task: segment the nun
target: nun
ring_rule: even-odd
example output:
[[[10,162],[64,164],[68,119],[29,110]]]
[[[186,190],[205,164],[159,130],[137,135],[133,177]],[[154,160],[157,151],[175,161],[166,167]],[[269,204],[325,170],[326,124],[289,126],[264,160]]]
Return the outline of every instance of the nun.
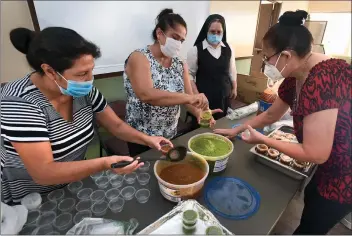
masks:
[[[237,81],[236,83],[237,74],[234,57],[234,52],[227,43],[226,36],[226,29],[225,20],[221,15],[215,14],[211,14],[206,20],[193,46],[187,54],[187,60],[193,93],[195,94],[204,93],[208,99],[210,109],[216,109],[220,108],[223,111],[213,115],[216,120],[226,116],[227,110],[230,105],[230,100],[236,97],[237,93]],[[195,117],[193,121],[195,124]]]

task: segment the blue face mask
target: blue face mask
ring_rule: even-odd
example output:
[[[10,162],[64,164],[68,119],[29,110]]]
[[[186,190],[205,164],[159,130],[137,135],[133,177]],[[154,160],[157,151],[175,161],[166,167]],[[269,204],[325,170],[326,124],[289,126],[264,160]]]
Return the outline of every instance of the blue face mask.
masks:
[[[88,95],[91,90],[92,90],[94,78],[93,76],[92,80],[88,81],[79,82],[71,80],[68,80],[65,78],[59,73],[57,74],[65,80],[66,80],[67,84],[67,89],[65,89],[61,87],[55,82],[59,88],[62,94],[74,97],[82,97]]]
[[[221,42],[223,37],[222,33],[221,35],[216,35],[209,33],[207,35],[207,41],[211,44],[217,44]]]

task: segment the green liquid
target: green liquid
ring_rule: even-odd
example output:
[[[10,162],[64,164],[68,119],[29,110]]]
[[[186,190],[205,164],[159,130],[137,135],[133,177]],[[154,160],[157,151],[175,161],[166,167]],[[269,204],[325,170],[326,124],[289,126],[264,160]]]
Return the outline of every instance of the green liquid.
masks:
[[[202,155],[212,157],[224,156],[230,152],[230,148],[229,144],[225,141],[220,139],[221,138],[207,137],[198,137],[193,140],[190,145],[191,149],[195,152]]]

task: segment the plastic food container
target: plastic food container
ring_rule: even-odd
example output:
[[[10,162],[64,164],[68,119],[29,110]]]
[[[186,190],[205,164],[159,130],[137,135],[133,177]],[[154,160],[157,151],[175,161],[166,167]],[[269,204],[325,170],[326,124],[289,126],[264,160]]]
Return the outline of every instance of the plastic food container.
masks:
[[[52,211],[48,211],[50,212],[45,212],[41,214],[37,220],[37,225],[38,227],[46,225],[51,225],[54,221],[56,217],[56,213]]]
[[[134,187],[130,186],[126,186],[128,187],[124,187],[121,191],[121,195],[124,199],[125,200],[129,200],[133,199],[134,195],[136,191]]]
[[[42,201],[41,195],[38,193],[31,193],[22,198],[21,203],[23,205],[29,210],[31,210],[35,209],[39,207]]]
[[[191,199],[195,199],[199,196],[204,185],[205,180],[209,173],[209,166],[206,160],[198,155],[188,152],[184,160],[179,162],[157,161],[154,166],[154,173],[158,181],[160,191],[163,196],[170,201],[175,202],[179,202],[183,200]],[[204,171],[204,177],[200,180],[194,183],[186,185],[175,185],[167,182],[160,178],[160,174],[163,169],[172,165],[176,165],[180,163],[189,163],[198,167]]]
[[[90,210],[92,205],[92,201],[89,199],[85,200],[83,200],[79,201],[77,205],[76,204],[76,209],[78,212],[88,210]]]
[[[103,172],[99,172],[91,175],[90,176],[93,180],[94,181],[99,178],[103,176],[104,176],[105,173]]]
[[[96,202],[92,205],[91,209],[92,213],[96,216],[104,216],[106,213],[108,207],[108,203],[106,201],[102,201],[100,202]]]
[[[94,191],[90,196],[90,199],[93,203],[96,202],[104,201],[105,197],[105,191],[103,190],[98,190]]]
[[[44,226],[40,226],[33,230],[32,235],[53,235],[54,231],[54,227],[53,229],[52,225],[42,225]]]
[[[55,228],[61,231],[68,229],[72,224],[72,214],[68,213],[63,213],[56,217],[56,218],[53,224]]]
[[[33,232],[37,227],[38,226],[31,224],[33,225],[27,225],[23,227],[19,234],[20,235],[31,235]]]
[[[75,182],[68,184],[67,189],[68,187],[68,189],[72,194],[76,194],[78,191],[82,189],[83,185],[82,181],[79,181]]]
[[[81,200],[86,200],[90,199],[90,195],[92,194],[93,190],[90,188],[83,188],[85,189],[81,189],[77,194],[77,198]]]
[[[44,203],[40,206],[39,207],[38,209],[42,212],[53,211],[55,212],[57,208],[57,202],[55,201],[48,201]]]
[[[147,189],[142,189],[138,190],[135,194],[135,196],[138,202],[144,204],[142,203],[146,203],[149,199],[150,195],[150,191]]]
[[[117,175],[113,176],[110,180],[110,184],[111,184],[113,188],[118,188],[122,186],[123,184],[124,176],[120,175]]]
[[[120,190],[116,188],[114,188],[109,190],[105,193],[106,200],[107,199],[109,201],[110,201],[118,197],[119,197],[120,193]]]
[[[63,200],[59,203],[58,208],[61,212],[68,212],[72,211],[75,207],[76,201],[74,198],[68,198]]]
[[[138,170],[141,172],[148,172],[150,167],[150,162],[146,161],[145,161],[143,166],[141,166]]]
[[[226,168],[228,161],[229,157],[232,153],[234,149],[234,146],[232,142],[227,138],[223,136],[211,133],[202,133],[204,134],[199,134],[194,136],[189,139],[188,144],[188,149],[193,153],[203,158],[208,162],[210,171],[209,170],[210,174],[214,174],[223,172]],[[219,139],[224,141],[229,145],[229,149],[230,149],[228,153],[222,156],[215,157],[202,155],[194,151],[191,147],[192,142],[197,138],[201,138],[199,137],[210,137],[215,139]]]
[[[105,173],[106,176],[110,179],[119,174],[116,173],[112,170],[106,170]]]
[[[49,193],[47,197],[49,201],[55,201],[59,202],[64,198],[65,194],[64,190],[62,189],[58,189],[56,190],[55,190]]]
[[[135,172],[131,172],[133,173],[127,174],[124,176],[124,179],[127,184],[131,184],[135,183],[136,177],[137,179],[137,174]]]
[[[110,201],[108,207],[109,205],[110,210],[114,213],[117,213],[122,211],[125,203],[125,200],[123,198],[119,197],[117,198],[116,198]]]
[[[88,210],[84,210],[77,213],[76,214],[73,219],[73,221],[74,225],[78,224],[80,222],[85,218],[90,218],[92,217],[92,213],[90,209]]]
[[[32,210],[28,212],[27,218],[26,225],[35,225],[37,220],[41,213],[39,210]],[[32,232],[34,230],[33,228]]]
[[[105,176],[104,176],[102,177],[101,177],[95,180],[95,183],[99,189],[106,189],[109,185],[109,178]]]
[[[150,179],[150,175],[147,173],[141,173],[137,175],[137,179],[140,185],[144,185],[148,184]]]

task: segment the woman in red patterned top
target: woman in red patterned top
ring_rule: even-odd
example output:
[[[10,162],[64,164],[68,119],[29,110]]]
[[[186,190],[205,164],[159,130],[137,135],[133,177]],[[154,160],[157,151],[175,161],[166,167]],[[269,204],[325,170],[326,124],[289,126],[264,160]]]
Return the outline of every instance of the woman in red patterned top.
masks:
[[[300,223],[294,234],[327,234],[330,229],[352,210],[352,179],[351,136],[351,66],[342,60],[334,59],[322,54],[310,52],[313,39],[311,34],[303,24],[308,15],[304,10],[294,12],[285,12],[280,18],[278,23],[269,29],[263,39],[263,51],[265,59],[265,74],[274,82],[286,77],[279,89],[279,96],[271,107],[265,112],[236,128],[215,130],[215,132],[226,136],[232,137],[247,129],[251,132],[249,137],[241,137],[247,142],[253,144],[263,143],[292,157],[299,161],[305,161],[318,164],[318,168],[313,178],[306,188],[304,200],[305,204]],[[253,129],[263,127],[278,121],[287,111],[291,107],[294,124],[294,128],[299,144],[289,143],[268,138]]]

